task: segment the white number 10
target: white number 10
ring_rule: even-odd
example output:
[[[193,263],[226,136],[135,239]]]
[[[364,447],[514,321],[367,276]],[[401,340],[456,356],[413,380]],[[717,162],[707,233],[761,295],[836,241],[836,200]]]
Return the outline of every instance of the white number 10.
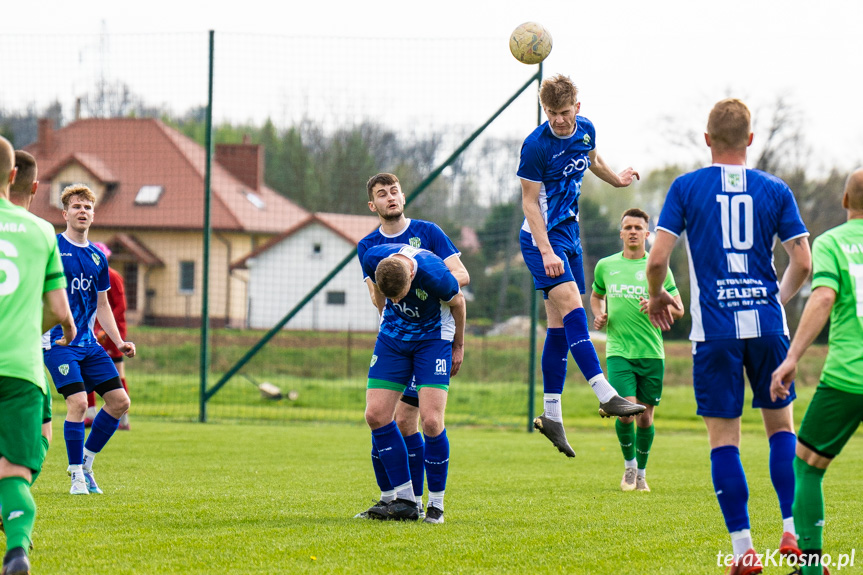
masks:
[[[753,246],[754,240],[753,209],[752,197],[747,194],[736,194],[731,196],[725,195],[717,195],[716,199],[721,209],[721,222],[723,245],[724,249],[747,250]],[[743,224],[741,227],[741,216],[740,212],[741,204],[743,209]]]

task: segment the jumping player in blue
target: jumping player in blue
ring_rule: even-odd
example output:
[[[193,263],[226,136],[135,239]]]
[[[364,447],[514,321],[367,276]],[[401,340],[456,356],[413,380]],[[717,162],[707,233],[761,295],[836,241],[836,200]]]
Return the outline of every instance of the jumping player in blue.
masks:
[[[770,396],[771,374],[784,360],[789,345],[784,306],[798,291],[811,270],[811,255],[806,230],[791,190],[782,180],[768,173],[745,168],[746,151],[753,138],[748,107],[738,99],[718,101],[710,113],[705,140],[711,151],[713,165],[678,177],[669,190],[657,226],[656,238],[647,265],[649,289],[648,312],[653,325],[667,330],[672,322],[667,304],[677,306],[663,286],[672,249],[678,237],[685,231],[690,271],[694,387],[698,414],[702,416],[708,430],[714,488],[731,538],[735,560],[731,575],[761,573],[761,564],[753,549],[748,509],[748,487],[740,457],[740,419],[743,407],[745,371],[753,392],[752,406],[760,409],[770,446],[769,471],[779,502],[784,527],[779,553],[801,555],[796,543],[792,511],[794,491],[793,462],[796,442],[792,416],[793,386],[785,399],[773,401]],[[777,236],[791,259],[781,281],[777,281],[773,258],[774,243]]]
[[[585,288],[578,220],[578,204],[582,179],[587,168],[602,180],[616,187],[628,187],[639,174],[630,167],[618,174],[611,170],[597,153],[594,125],[586,118],[577,114],[581,105],[577,98],[578,90],[569,77],[557,75],[542,81],[539,98],[548,120],[532,132],[524,141],[517,175],[521,181],[524,222],[520,233],[521,251],[534,280],[535,288],[543,291],[548,328],[541,360],[544,392],[544,410],[533,425],[569,458],[576,455],[567,440],[562,420],[561,397],[566,377],[567,357],[569,351],[599,400],[601,416],[636,416],[646,408],[621,398],[603,375],[597,355],[589,336],[587,318],[581,298]]]
[[[430,252],[407,245],[384,244],[368,248],[363,259],[363,272],[374,279],[376,301],[386,301],[368,377],[366,420],[372,431],[372,439],[396,497],[369,510],[370,517],[380,519],[415,520],[420,516],[412,484],[405,441],[393,418],[396,406],[407,385],[414,378],[419,395],[419,406],[425,443],[425,458],[429,491],[428,507],[424,521],[428,523],[443,523],[444,497],[449,461],[449,445],[444,422],[447,394],[450,378],[458,373],[464,357],[465,299],[455,278],[441,259]]]
[[[88,241],[87,236],[94,217],[95,195],[87,186],[76,184],[65,188],[61,196],[67,228],[57,238],[67,282],[67,294],[78,330],[77,337],[66,347],[51,344],[62,335],[59,325],[43,338],[44,360],[57,389],[65,398],[67,409],[64,431],[71,481],[70,494],[103,493],[95,481],[92,469],[93,461],[117,429],[120,417],[128,410],[130,403],[113,362],[98,342],[92,328],[97,318],[118,349],[128,357],[134,357],[136,352],[134,343],[122,340],[106,296],[110,288],[107,257]],[[94,419],[91,431],[85,443],[84,415],[87,407],[86,394],[96,390],[106,403]]]
[[[370,210],[378,214],[381,224],[379,228],[369,234],[358,243],[357,254],[361,265],[366,251],[373,246],[383,244],[407,244],[430,251],[442,259],[462,288],[469,284],[469,275],[461,261],[460,253],[448,236],[433,222],[405,218],[404,211],[406,199],[397,177],[390,173],[378,173],[367,181],[368,205]],[[395,421],[405,440],[408,451],[412,483],[421,518],[425,515],[422,501],[424,478],[424,443],[419,428],[419,402],[415,381],[411,380],[396,408]],[[389,482],[378,453],[373,443],[371,457],[377,482],[381,492],[377,506],[395,499],[395,491]],[[376,302],[374,284],[371,278],[364,274],[364,280],[367,285],[372,302],[382,315],[386,301]],[[355,518],[369,518],[368,510],[357,514]]]

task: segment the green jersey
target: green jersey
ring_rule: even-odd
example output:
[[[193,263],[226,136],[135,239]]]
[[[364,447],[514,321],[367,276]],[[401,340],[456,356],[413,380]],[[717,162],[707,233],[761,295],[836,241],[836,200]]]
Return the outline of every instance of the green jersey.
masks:
[[[836,300],[831,310],[828,353],[820,380],[831,387],[850,393],[863,394],[863,354],[860,349],[863,338],[863,220],[854,219],[832,229],[817,237],[813,244],[813,275],[812,288],[827,287],[836,292]]]
[[[66,283],[54,229],[49,223],[0,197],[0,351],[0,375],[30,381],[46,393],[44,370],[41,351],[42,295],[48,291],[66,288]]]
[[[622,357],[628,359],[664,359],[664,349],[661,331],[650,323],[648,316],[640,311],[640,298],[648,299],[648,285],[645,271],[647,259],[647,253],[643,258],[635,260],[625,258],[623,252],[601,259],[597,264],[594,275],[593,291],[605,297],[608,317],[606,355]],[[679,295],[671,270],[669,270],[664,285],[665,289],[673,296]]]

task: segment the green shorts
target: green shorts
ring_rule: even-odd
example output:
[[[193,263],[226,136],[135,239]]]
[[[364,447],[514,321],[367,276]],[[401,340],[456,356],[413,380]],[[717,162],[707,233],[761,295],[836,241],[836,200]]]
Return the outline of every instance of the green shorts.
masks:
[[[32,383],[16,378],[0,376],[0,411],[3,415],[0,419],[0,455],[11,463],[23,466],[35,471],[40,469],[42,465],[41,440],[41,418],[44,405],[44,392]]]
[[[798,434],[798,441],[819,455],[832,459],[839,454],[847,442],[853,435],[863,420],[863,394],[853,394],[833,388],[820,382],[803,418]]]
[[[661,400],[664,372],[664,360],[651,358],[643,359],[629,359],[617,356],[611,356],[607,358],[608,381],[621,397],[636,397],[638,401],[646,405],[657,406]]]
[[[51,387],[46,376],[46,392],[44,395],[43,403],[42,424],[51,422],[52,418],[52,396],[50,392]]]

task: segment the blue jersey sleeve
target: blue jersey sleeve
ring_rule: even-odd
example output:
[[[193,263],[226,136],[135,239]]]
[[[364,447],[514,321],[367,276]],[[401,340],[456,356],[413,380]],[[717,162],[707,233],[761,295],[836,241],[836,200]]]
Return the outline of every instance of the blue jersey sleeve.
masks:
[[[784,193],[779,222],[778,237],[782,243],[795,238],[808,235],[808,231],[800,215],[798,206],[790,189],[786,188],[786,193]]]
[[[431,244],[428,249],[443,260],[445,260],[453,255],[461,254],[454,244],[441,228],[436,224],[432,224],[431,231],[429,235],[429,239]]]
[[[667,195],[657,223],[657,229],[663,229],[677,236],[681,235],[685,229],[685,215],[681,188],[679,177],[673,183]]]
[[[361,265],[363,276],[363,282],[369,276],[366,271],[364,264],[364,258],[366,251],[367,253],[368,247],[363,239],[361,240],[357,247],[357,256],[359,261]]]
[[[545,165],[544,161],[545,155],[544,151],[540,142],[536,139],[529,137],[523,144],[520,156],[520,162],[517,174],[519,178],[535,182],[542,182],[543,178]]]

